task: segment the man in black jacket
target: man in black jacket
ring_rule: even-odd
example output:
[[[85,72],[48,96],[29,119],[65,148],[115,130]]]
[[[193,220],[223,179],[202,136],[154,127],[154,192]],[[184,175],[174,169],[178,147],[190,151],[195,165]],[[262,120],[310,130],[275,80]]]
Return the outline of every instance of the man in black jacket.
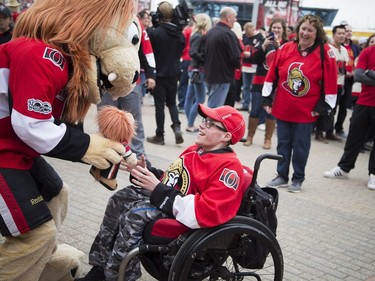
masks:
[[[237,13],[233,8],[225,7],[220,11],[220,20],[213,28],[209,30],[204,40],[204,50],[206,79],[208,91],[208,98],[207,105],[212,108],[215,108],[224,105],[230,85],[230,84],[234,78],[234,70],[241,67],[240,58],[242,50],[238,39],[231,29],[237,20]]]
[[[168,107],[172,122],[171,126],[175,135],[175,140],[176,144],[184,143],[180,127],[181,123],[179,119],[176,101],[177,83],[180,72],[180,58],[185,45],[185,40],[181,28],[172,23],[174,12],[172,5],[168,2],[161,2],[158,9],[160,24],[159,26],[149,31],[149,35],[154,52],[156,64],[156,86],[153,93],[155,104],[155,114],[157,127],[155,136],[146,138],[148,142],[161,145],[164,145],[164,126],[165,118],[164,109],[165,104]]]

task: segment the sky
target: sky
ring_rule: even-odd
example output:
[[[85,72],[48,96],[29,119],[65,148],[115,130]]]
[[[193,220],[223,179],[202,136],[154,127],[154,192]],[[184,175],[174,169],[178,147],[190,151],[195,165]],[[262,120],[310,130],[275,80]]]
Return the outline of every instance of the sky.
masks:
[[[375,29],[375,0],[301,0],[302,6],[309,7],[330,8],[339,9],[334,20],[332,23],[332,26],[339,24],[343,20],[347,21],[354,29]]]

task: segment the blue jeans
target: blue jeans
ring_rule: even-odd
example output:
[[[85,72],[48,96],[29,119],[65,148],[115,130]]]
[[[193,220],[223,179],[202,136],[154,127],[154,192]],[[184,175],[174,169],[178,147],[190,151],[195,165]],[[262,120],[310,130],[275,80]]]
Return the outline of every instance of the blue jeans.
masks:
[[[206,89],[206,84],[204,81],[205,74],[204,73],[200,73],[201,83],[193,83],[189,82],[187,93],[185,99],[184,109],[187,117],[188,123],[188,127],[193,127],[194,125],[195,120],[198,114],[197,108],[199,103],[204,103],[205,101]],[[189,77],[191,78],[192,73],[193,72],[189,71]]]
[[[216,108],[224,105],[230,86],[230,85],[229,81],[228,83],[212,83],[214,84],[207,83],[208,97],[207,106],[211,108]]]
[[[146,81],[146,75],[144,71],[142,71],[141,70],[140,75],[141,80],[140,85],[142,93],[142,97],[144,97],[146,94],[146,87],[143,86]]]
[[[260,123],[264,123],[265,120],[261,120],[266,118],[269,119],[274,120],[275,118],[271,115],[266,112],[263,107],[262,102],[262,93],[258,92],[254,91],[256,92],[252,92],[251,105],[250,117],[255,118],[260,118]]]
[[[292,176],[292,182],[303,182],[305,178],[305,169],[307,162],[311,145],[311,136],[315,123],[296,123],[277,120],[277,136],[278,140],[277,149],[277,153],[283,156],[283,159],[279,160],[277,166],[277,174],[286,180],[289,180],[289,172],[290,162],[292,162],[294,172]]]
[[[249,108],[249,107],[251,100],[251,94],[250,89],[251,91],[251,86],[254,74],[255,73],[249,73],[243,72],[242,75],[242,93],[243,97],[242,106],[245,108]]]
[[[190,61],[188,60],[183,60],[181,63],[181,74],[179,80],[179,84],[177,93],[178,97],[178,108],[180,109],[184,108],[184,105],[187,91],[189,80],[188,71],[187,71],[189,64],[190,66]]]

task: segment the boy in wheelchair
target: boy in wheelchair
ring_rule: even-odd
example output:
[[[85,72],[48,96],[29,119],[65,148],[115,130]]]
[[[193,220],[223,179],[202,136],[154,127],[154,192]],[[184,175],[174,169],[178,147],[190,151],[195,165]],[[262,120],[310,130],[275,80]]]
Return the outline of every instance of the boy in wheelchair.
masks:
[[[235,217],[246,189],[249,185],[251,178],[230,146],[236,144],[243,136],[245,132],[245,122],[241,113],[232,107],[226,106],[212,109],[200,104],[197,111],[204,118],[199,126],[199,132],[194,144],[187,148],[168,168],[165,172],[154,168],[146,169],[145,158],[141,159],[136,167],[125,166],[124,170],[129,171],[132,185],[116,192],[109,200],[100,229],[92,245],[89,255],[89,263],[94,266],[85,277],[76,280],[82,281],[86,280],[95,281],[109,280],[113,281],[117,280],[119,265],[128,252],[142,243],[144,227],[149,222],[158,217],[172,218],[181,227],[168,229],[170,238],[174,238],[190,229],[207,228],[223,224]],[[141,273],[139,260],[135,258],[129,264],[126,272],[127,280],[135,280],[141,277]]]

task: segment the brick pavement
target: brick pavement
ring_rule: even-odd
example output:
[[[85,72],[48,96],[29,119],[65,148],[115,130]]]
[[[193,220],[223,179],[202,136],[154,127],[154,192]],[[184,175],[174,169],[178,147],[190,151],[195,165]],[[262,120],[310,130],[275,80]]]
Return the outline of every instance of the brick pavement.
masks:
[[[344,142],[324,144],[313,141],[302,192],[297,194],[288,193],[285,189],[279,189],[280,197],[278,213],[279,224],[277,237],[283,251],[285,266],[284,280],[344,280],[348,281],[367,280],[375,281],[375,240],[373,239],[375,231],[375,191],[369,191],[366,186],[368,178],[367,169],[369,153],[359,154],[355,169],[351,171],[349,180],[334,180],[323,178],[322,173],[336,165],[343,150]],[[108,197],[112,194],[93,180],[88,172],[89,166],[53,159],[49,159],[64,180],[71,188],[70,207],[68,215],[60,235],[60,241],[70,244],[87,253],[100,225]],[[194,142],[194,135],[184,133],[185,143],[179,146],[174,145],[174,137],[169,125],[169,115],[166,111],[166,145],[161,146],[145,143],[148,157],[155,167],[165,168],[188,145]],[[243,163],[252,166],[257,156],[266,152],[262,147],[264,132],[257,130],[254,143],[251,147],[245,147],[240,143],[234,147]],[[146,100],[143,108],[146,136],[152,136],[155,130],[154,107]],[[276,162],[268,160],[262,164],[257,181],[262,184],[274,177]],[[86,131],[90,133],[96,130],[94,119],[95,111],[94,106],[88,116],[85,125]],[[121,187],[128,185],[127,175],[123,172],[118,178]],[[179,114],[184,128],[186,124],[186,116]],[[267,152],[275,153],[276,139],[274,136],[272,150]],[[141,280],[154,280],[145,273]],[[86,254],[85,271],[89,270]]]

